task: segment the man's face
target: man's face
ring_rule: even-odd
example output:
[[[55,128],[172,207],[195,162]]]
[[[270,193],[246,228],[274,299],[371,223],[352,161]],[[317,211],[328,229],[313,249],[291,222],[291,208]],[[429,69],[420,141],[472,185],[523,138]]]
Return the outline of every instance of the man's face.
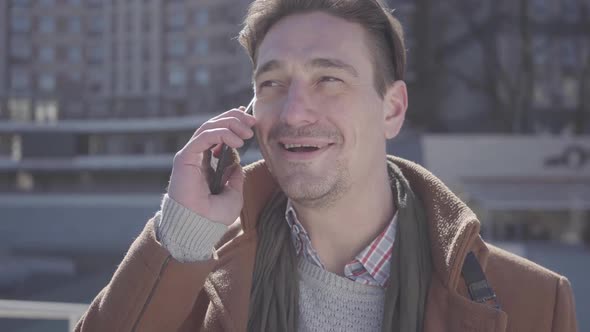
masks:
[[[391,136],[391,102],[379,95],[374,86],[374,71],[364,29],[360,25],[320,12],[288,16],[275,24],[266,35],[259,48],[254,80],[256,93],[255,115],[257,119],[257,134],[262,153],[271,171],[288,197],[301,204],[321,206],[331,203],[346,193],[363,186],[375,170],[375,165],[382,166],[385,161],[385,138]],[[402,115],[396,123],[401,127]]]

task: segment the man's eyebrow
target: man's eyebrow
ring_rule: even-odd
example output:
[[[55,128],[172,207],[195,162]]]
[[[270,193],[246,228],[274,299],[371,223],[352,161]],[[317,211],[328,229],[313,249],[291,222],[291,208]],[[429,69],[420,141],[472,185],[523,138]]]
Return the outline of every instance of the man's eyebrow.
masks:
[[[358,71],[352,65],[348,64],[341,60],[328,58],[317,58],[308,62],[305,66],[310,69],[318,68],[337,69],[343,70],[355,77],[359,77]],[[255,69],[253,76],[254,83],[263,74],[280,68],[285,64],[278,60],[271,60],[261,65]]]
[[[318,58],[310,61],[305,67],[317,68],[340,69],[346,71],[350,74],[355,77],[359,77],[357,70],[352,65],[348,64],[341,60],[336,59],[324,58]]]
[[[271,71],[275,70],[279,68],[284,64],[278,60],[270,60],[262,65],[255,69],[253,76],[254,81],[257,81],[259,77],[260,76],[265,73]]]

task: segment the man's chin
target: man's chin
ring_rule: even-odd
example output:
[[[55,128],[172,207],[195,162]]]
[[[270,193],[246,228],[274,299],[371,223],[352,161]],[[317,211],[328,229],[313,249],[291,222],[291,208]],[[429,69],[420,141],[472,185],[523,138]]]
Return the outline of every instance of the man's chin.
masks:
[[[339,186],[327,182],[325,177],[318,178],[305,179],[297,178],[299,179],[292,178],[290,180],[283,179],[283,181],[279,181],[279,184],[284,193],[294,202],[307,207],[324,207],[337,200],[341,195],[343,191]]]
[[[316,196],[321,196],[325,190],[321,190],[323,186],[321,182],[321,178],[311,177],[307,175],[299,174],[295,174],[287,177],[279,178],[279,184],[284,192],[290,196],[288,197],[295,199],[295,198],[299,199],[312,198]]]

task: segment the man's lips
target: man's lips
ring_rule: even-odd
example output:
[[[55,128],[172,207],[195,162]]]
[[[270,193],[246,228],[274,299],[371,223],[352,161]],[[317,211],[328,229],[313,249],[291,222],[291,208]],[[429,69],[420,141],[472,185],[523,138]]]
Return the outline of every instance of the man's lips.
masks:
[[[334,143],[329,141],[324,140],[310,139],[283,139],[278,141],[281,148],[292,152],[305,151],[305,152],[322,149]]]
[[[295,143],[292,142],[288,143],[278,142],[279,149],[279,153],[284,159],[292,161],[310,161],[323,154],[331,148],[336,143],[322,142],[309,142],[305,143],[301,142]]]

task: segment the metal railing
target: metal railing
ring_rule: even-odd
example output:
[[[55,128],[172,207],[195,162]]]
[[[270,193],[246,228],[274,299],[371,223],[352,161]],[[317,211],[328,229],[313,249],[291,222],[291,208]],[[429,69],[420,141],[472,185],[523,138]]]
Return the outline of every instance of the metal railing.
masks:
[[[64,320],[68,321],[68,327],[69,331],[73,331],[77,322],[87,309],[89,305],[85,304],[70,303],[48,302],[18,301],[14,300],[0,300],[0,318],[42,320]]]

